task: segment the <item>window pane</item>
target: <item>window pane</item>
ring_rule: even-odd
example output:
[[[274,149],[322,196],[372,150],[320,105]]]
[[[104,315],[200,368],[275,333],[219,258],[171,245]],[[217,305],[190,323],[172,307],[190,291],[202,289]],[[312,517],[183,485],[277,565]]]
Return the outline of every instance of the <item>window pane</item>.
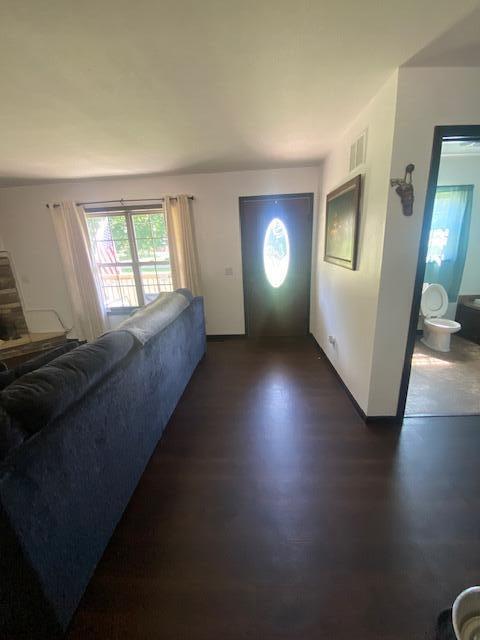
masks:
[[[132,218],[136,241],[139,260],[143,262],[169,262],[168,239],[164,212],[160,213],[151,213],[133,214]]]
[[[123,266],[121,267],[100,267],[99,269],[104,293],[105,304],[108,309],[119,307],[132,306],[138,306],[138,301],[132,266]]]
[[[166,219],[163,211],[134,212],[117,215],[94,215],[87,217],[87,222],[94,258],[99,268],[102,281],[104,297],[107,308],[139,306],[135,276],[138,272],[133,269],[135,249],[138,256],[141,283],[143,290],[145,303],[151,302],[161,291],[172,291],[172,285]],[[131,218],[136,246],[132,248],[127,219],[130,214]]]
[[[96,233],[102,222],[104,218],[96,217],[88,217],[87,220],[87,225],[90,237],[92,242],[94,241]]]
[[[104,301],[107,308],[122,306],[120,282],[117,271],[117,268],[113,267],[100,267],[99,269],[104,295]]]
[[[135,214],[132,216],[135,235],[137,239],[142,238],[148,238],[152,237],[151,227],[149,219],[150,214]]]
[[[280,287],[284,282],[287,276],[290,258],[289,237],[286,227],[282,220],[278,218],[273,218],[266,229],[263,246],[263,258],[265,275],[270,285],[274,288]]]
[[[153,237],[161,238],[165,238],[165,242],[167,238],[167,230],[166,225],[165,216],[162,212],[162,214],[151,214],[150,219],[152,229],[152,233]]]
[[[105,217],[95,217],[93,218],[88,218],[87,224],[90,237],[93,254],[96,262],[101,262],[104,248],[101,243],[108,240],[105,233],[105,229],[108,228],[108,219]]]
[[[126,220],[124,216],[94,216],[87,219],[87,223],[95,261],[98,263],[123,262],[132,260],[128,238]]]
[[[166,239],[161,238],[153,238],[153,247],[155,254],[155,260],[159,262],[170,262],[168,242],[167,243]]]
[[[133,267],[122,267],[119,269],[120,273],[121,290],[123,306],[138,306],[138,301],[133,270]]]
[[[109,216],[109,220],[111,233],[111,237],[116,240],[128,240],[127,226],[125,216],[121,215],[122,216]]]
[[[132,257],[128,238],[123,240],[114,240],[115,249],[116,261],[121,262],[132,262]]]
[[[171,277],[171,273],[169,265],[161,265],[155,264],[153,265],[144,265],[140,267],[142,285],[144,293],[145,303],[150,302],[156,298],[160,292],[165,292],[173,290]]]
[[[140,261],[155,261],[155,255],[154,248],[153,239],[141,238],[137,238],[137,247],[138,257]]]
[[[164,213],[149,213],[147,214],[135,214],[132,216],[135,233],[136,238],[150,238],[155,237],[159,238],[162,237],[167,238],[167,231],[165,217]]]

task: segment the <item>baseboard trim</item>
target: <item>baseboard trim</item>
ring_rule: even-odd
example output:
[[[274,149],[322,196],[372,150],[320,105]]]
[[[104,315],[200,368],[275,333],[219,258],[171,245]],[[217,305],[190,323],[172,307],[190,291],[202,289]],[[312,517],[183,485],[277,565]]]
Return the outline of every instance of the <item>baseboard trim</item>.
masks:
[[[362,409],[350,391],[340,375],[322,348],[317,341],[314,335],[310,334],[322,358],[330,369],[339,382],[346,393],[355,409],[361,418],[366,422],[367,421],[367,417]]]
[[[397,416],[367,416],[365,422],[368,424],[377,424],[394,425],[394,426],[402,424],[402,420]]]
[[[344,390],[357,413],[366,424],[378,424],[399,425],[402,421],[396,416],[367,416],[356,400],[339,373],[336,369],[333,364],[317,341],[314,335],[311,332],[310,335],[318,352],[333,374],[339,382]],[[246,334],[207,334],[206,338],[207,342],[220,342],[232,340],[240,340],[249,338]]]
[[[209,342],[219,342],[227,340],[241,339],[245,339],[247,337],[246,334],[207,334],[206,338],[208,343]]]
[[[317,341],[314,335],[310,334],[321,356],[337,379],[346,393],[353,406],[359,415],[366,424],[379,424],[379,423],[391,425],[396,425],[401,424],[401,420],[399,420],[397,416],[367,416],[356,400],[339,373],[322,348]]]

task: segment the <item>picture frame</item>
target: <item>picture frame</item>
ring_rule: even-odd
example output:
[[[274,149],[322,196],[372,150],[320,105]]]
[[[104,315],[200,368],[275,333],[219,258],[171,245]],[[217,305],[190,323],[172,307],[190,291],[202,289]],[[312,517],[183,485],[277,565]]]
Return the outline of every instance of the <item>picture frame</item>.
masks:
[[[325,237],[324,261],[352,270],[356,270],[357,266],[358,242],[358,233],[360,214],[361,174],[353,178],[331,192],[327,195],[326,202]]]

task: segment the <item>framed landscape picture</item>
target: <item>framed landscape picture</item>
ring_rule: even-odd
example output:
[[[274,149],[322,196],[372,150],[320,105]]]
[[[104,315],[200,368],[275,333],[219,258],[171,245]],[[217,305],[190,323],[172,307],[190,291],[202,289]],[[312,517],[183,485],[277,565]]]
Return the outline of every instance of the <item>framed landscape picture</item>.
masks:
[[[361,175],[358,175],[327,195],[326,212],[325,243],[324,260],[343,267],[354,270],[356,269],[358,241],[358,230],[360,207]]]

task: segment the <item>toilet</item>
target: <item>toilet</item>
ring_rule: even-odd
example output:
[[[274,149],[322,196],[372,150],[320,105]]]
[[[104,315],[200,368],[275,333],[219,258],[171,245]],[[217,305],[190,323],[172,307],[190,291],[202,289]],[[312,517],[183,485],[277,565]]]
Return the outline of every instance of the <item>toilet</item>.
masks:
[[[425,345],[434,350],[444,352],[450,351],[450,344],[451,334],[459,331],[461,327],[460,323],[442,317],[446,312],[448,308],[448,296],[444,287],[439,284],[431,284],[425,283],[422,294],[421,303],[421,312],[424,318],[423,338],[421,340]]]

